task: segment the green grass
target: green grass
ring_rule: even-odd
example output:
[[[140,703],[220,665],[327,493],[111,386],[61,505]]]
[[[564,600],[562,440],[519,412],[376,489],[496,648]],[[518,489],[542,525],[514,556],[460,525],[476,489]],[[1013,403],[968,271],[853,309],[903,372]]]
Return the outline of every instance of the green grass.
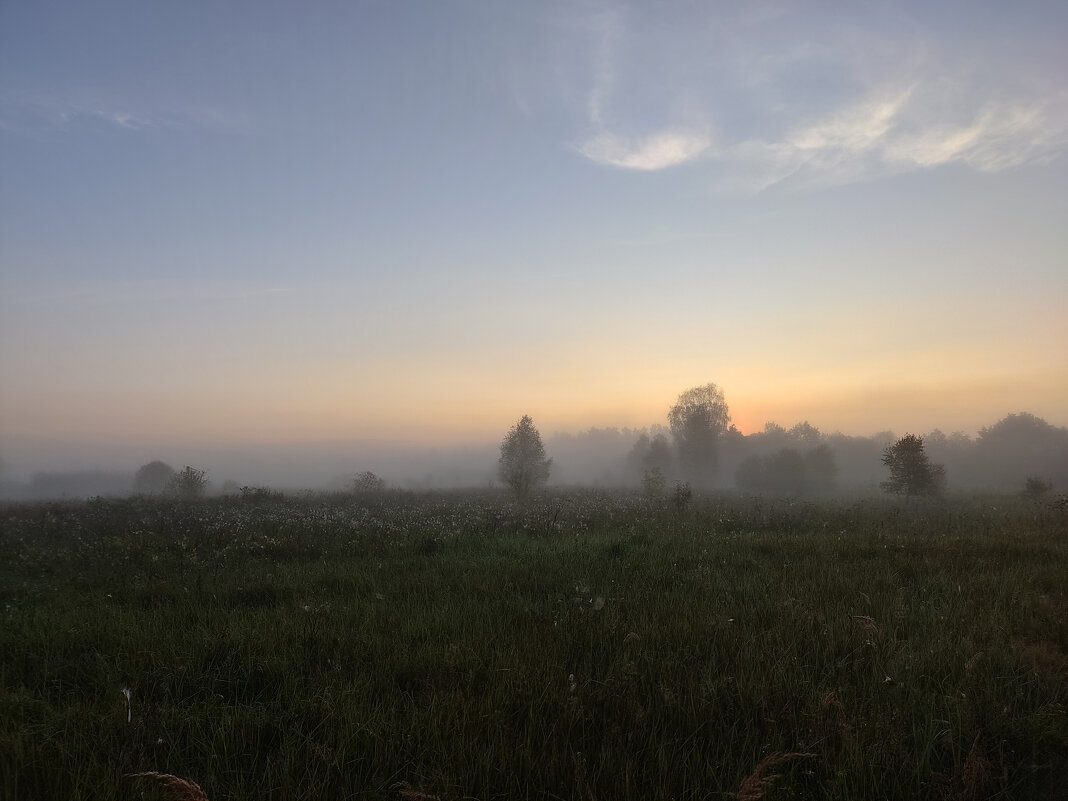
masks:
[[[212,800],[399,798],[399,784],[445,799],[727,799],[769,753],[811,753],[781,765],[767,799],[1068,798],[1068,537],[1064,508],[976,495],[929,506],[874,499],[811,504],[729,497],[699,498],[686,510],[650,505],[629,494],[588,492],[554,493],[522,509],[491,493],[273,498],[253,503],[228,498],[190,503],[147,499],[10,507],[0,510],[0,793],[3,799],[140,798],[127,773],[155,770],[197,781]]]

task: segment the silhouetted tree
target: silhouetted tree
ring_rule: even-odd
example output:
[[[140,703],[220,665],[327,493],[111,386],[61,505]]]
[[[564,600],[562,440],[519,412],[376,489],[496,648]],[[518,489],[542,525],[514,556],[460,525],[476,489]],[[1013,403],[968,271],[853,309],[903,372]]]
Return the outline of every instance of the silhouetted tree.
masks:
[[[545,449],[539,433],[530,416],[524,415],[509,431],[500,446],[500,456],[498,462],[498,474],[501,479],[513,492],[520,501],[525,500],[532,490],[545,484],[548,479],[552,465],[552,460],[546,458]]]
[[[727,430],[730,423],[729,411],[722,392],[714,383],[684,391],[668,412],[668,420],[683,471],[690,480],[699,487],[710,487],[715,476],[718,462],[717,447],[720,439]]]
[[[156,460],[146,464],[139,468],[134,479],[134,492],[140,494],[146,494],[161,493],[167,490],[176,471],[171,466],[161,461]]]
[[[924,449],[923,438],[910,434],[906,435],[885,449],[882,460],[890,470],[890,479],[881,483],[881,487],[887,492],[909,496],[918,495],[938,495],[943,491],[945,484],[944,466],[931,463]]]
[[[188,499],[199,498],[205,493],[207,482],[204,470],[199,470],[186,465],[182,470],[171,477],[170,484],[171,491],[179,497]]]

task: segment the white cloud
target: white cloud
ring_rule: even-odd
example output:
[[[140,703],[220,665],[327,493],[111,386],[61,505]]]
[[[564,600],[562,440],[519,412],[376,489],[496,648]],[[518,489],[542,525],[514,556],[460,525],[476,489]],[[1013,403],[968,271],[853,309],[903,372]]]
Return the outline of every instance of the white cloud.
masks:
[[[663,131],[635,142],[629,142],[609,133],[598,135],[587,140],[580,148],[580,152],[589,159],[599,164],[646,171],[662,169],[691,161],[709,149],[712,142],[706,137],[696,133]]]

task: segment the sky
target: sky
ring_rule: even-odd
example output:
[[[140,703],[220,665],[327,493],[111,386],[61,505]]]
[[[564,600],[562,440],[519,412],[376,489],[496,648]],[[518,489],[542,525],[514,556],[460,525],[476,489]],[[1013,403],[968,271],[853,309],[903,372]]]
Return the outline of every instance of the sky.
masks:
[[[0,4],[0,455],[9,466],[46,466],[77,450],[138,464],[176,447],[348,441],[451,443],[496,441],[524,413],[545,433],[661,423],[679,392],[714,381],[722,390],[742,432],[806,420],[828,432],[975,430],[1019,410],[1068,426],[1068,5],[1063,2],[492,2],[146,2],[9,0]]]

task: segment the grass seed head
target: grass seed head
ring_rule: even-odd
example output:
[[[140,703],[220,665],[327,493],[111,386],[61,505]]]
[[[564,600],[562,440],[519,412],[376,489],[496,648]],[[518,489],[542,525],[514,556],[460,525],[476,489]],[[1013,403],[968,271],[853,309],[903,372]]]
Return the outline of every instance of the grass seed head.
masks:
[[[132,774],[126,776],[140,783],[152,783],[157,789],[158,796],[164,801],[210,801],[202,789],[194,781],[182,779],[176,776],[152,771]]]
[[[396,792],[403,801],[440,801],[440,797],[414,788],[406,782],[401,782],[392,786],[392,790]]]
[[[849,729],[844,708],[840,700],[832,690],[821,698],[819,708],[819,720],[820,736],[836,747],[841,747]]]
[[[963,798],[969,800],[981,798],[983,790],[991,775],[991,766],[979,746],[980,735],[977,734],[963,766],[962,776],[963,786]]]
[[[773,768],[801,759],[815,758],[816,754],[802,753],[786,753],[776,752],[764,757],[751,774],[743,780],[735,797],[737,801],[759,801],[781,776],[779,772],[773,772]]]
[[[876,622],[872,617],[864,615],[853,615],[852,618],[868,635],[872,641],[876,640],[880,634],[880,630]]]

